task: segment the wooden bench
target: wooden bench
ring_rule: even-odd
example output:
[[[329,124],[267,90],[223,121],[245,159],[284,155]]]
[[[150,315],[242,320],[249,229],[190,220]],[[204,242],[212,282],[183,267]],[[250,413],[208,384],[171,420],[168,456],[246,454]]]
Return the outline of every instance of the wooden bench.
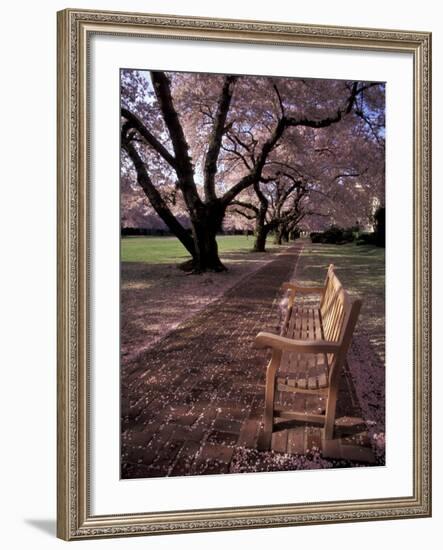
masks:
[[[320,287],[308,287],[295,283],[284,283],[282,288],[289,293],[287,311],[280,335],[264,332],[260,332],[256,337],[254,346],[260,348],[267,347],[272,349],[272,356],[267,368],[266,377],[264,423],[259,440],[259,448],[263,450],[270,449],[275,418],[289,419],[323,424],[325,439],[333,439],[336,405],[340,371],[345,361],[361,306],[361,300],[350,297],[343,287],[334,271],[334,265],[329,265],[324,285]],[[323,396],[326,401],[324,414],[313,414],[302,411],[275,408],[275,392],[291,392]],[[316,294],[321,300],[314,306],[305,306],[297,301],[298,295],[306,295]]]

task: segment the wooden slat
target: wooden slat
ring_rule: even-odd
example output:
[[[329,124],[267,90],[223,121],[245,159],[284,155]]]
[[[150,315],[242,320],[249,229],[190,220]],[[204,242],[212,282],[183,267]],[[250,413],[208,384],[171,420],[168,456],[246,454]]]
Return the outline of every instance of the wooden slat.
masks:
[[[314,321],[312,312],[312,308],[307,308],[306,311],[307,320],[308,328],[308,338],[311,339],[315,339],[314,332],[315,334],[314,325]]]
[[[327,323],[326,338],[328,340],[332,340],[332,336],[334,331],[335,323],[337,318],[338,312],[338,298],[336,294],[333,301],[332,301],[330,310],[328,313]]]
[[[291,333],[291,337],[295,339],[299,339],[300,337],[301,317],[301,310],[298,308],[296,309],[294,323],[292,327]]]
[[[308,387],[307,386],[307,381],[309,368],[308,364],[309,356],[306,354],[301,354],[300,359],[300,372],[302,377],[303,383],[303,387]],[[301,339],[309,339],[308,308],[303,308],[302,324]],[[304,381],[306,378],[306,386]]]
[[[298,313],[298,307],[295,306],[291,309],[289,321],[286,330],[286,335],[289,337],[293,337],[294,329],[294,325],[296,322],[299,314]]]
[[[328,391],[328,387],[314,389],[304,388],[297,386],[293,387],[283,383],[277,385],[277,390],[282,396],[287,393],[297,394],[304,395],[302,394],[309,395],[325,395]],[[276,401],[283,400],[283,397],[279,397]]]
[[[323,332],[320,314],[320,310],[315,308],[314,312],[316,328],[316,339],[318,340],[323,339]]]
[[[308,379],[308,388],[311,389],[317,389],[317,377],[315,376],[310,376]]]
[[[318,380],[318,384],[319,388],[326,388],[328,384],[328,379],[326,373],[323,373],[319,375]]]
[[[305,446],[306,428],[305,426],[299,426],[299,427],[288,430],[288,436],[287,449],[288,453],[293,454],[304,454],[305,450]]]
[[[288,325],[291,319],[292,309],[293,308],[288,308],[286,311],[284,320],[281,327],[280,334],[281,336],[285,336],[288,332]]]
[[[332,295],[333,289],[332,282],[332,278],[330,273],[328,273],[324,299],[321,304],[321,311],[322,317],[324,317],[326,310],[329,308],[330,302]]]
[[[324,339],[336,341],[340,338],[343,318],[344,297],[345,292],[335,276],[331,280],[331,289],[328,294],[328,299],[321,311],[324,336]]]
[[[283,352],[280,364],[280,369],[279,367],[280,372],[284,372],[285,373],[289,371],[290,369],[290,354],[286,352]]]
[[[324,415],[309,413],[290,411],[287,410],[275,409],[274,413],[276,417],[284,419],[292,420],[296,420],[302,422],[309,422],[323,424],[325,419]]]
[[[333,341],[338,341],[340,338],[342,325],[343,323],[343,316],[344,310],[342,305],[340,303],[338,313],[334,328],[331,337]]]
[[[309,308],[304,307],[303,310],[303,316],[302,320],[303,328],[303,339],[309,339],[309,313],[308,315]]]
[[[312,338],[315,340],[319,340],[319,324],[318,319],[316,313],[319,310],[316,308],[312,308],[310,313],[312,317],[313,331]]]
[[[311,451],[315,448],[320,450],[322,447],[322,431],[321,427],[315,426],[311,426],[306,428],[306,449]]]
[[[286,453],[287,449],[288,431],[286,430],[281,430],[272,434],[272,440],[271,447],[275,452]]]
[[[331,314],[333,306],[333,296],[331,295],[325,308],[324,312],[322,313],[323,327],[325,338],[325,339],[329,339],[329,330],[331,318]]]

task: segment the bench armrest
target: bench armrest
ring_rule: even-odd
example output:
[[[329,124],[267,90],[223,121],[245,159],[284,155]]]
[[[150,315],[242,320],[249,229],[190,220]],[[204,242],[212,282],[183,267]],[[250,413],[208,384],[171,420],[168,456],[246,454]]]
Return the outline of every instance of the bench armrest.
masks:
[[[296,293],[303,293],[307,294],[314,293],[323,293],[324,291],[324,287],[305,286],[301,285],[296,282],[294,283],[286,282],[282,284],[281,289],[284,290],[290,290],[295,292]]]
[[[289,351],[301,353],[337,353],[340,349],[341,345],[337,342],[318,340],[299,340],[288,338],[271,333],[263,332],[259,332],[255,339],[254,346],[256,348],[268,347],[283,351]]]

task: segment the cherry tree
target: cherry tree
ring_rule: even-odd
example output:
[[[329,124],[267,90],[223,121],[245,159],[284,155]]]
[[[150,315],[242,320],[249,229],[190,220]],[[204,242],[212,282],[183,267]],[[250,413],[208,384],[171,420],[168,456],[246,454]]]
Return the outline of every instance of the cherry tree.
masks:
[[[372,115],[382,107],[383,101],[369,109],[364,95],[371,94],[371,88],[381,88],[377,83],[307,80],[245,76],[129,71],[122,71],[121,145],[125,161],[130,161],[138,183],[154,211],[186,248],[192,257],[188,267],[196,271],[224,270],[218,254],[216,235],[221,229],[226,212],[247,193],[254,192],[258,205],[264,204],[263,197],[279,204],[274,217],[285,221],[290,212],[284,204],[293,203],[302,187],[295,185],[282,202],[277,196],[291,187],[290,178],[282,176],[284,168],[292,177],[294,166],[299,170],[301,161],[314,151],[310,148],[297,158],[295,145],[305,142],[304,135],[324,129],[339,127],[349,119],[349,126],[357,120],[367,126],[370,121],[372,134],[380,137],[379,120]],[[191,231],[181,222],[171,197],[179,201],[188,220]]]

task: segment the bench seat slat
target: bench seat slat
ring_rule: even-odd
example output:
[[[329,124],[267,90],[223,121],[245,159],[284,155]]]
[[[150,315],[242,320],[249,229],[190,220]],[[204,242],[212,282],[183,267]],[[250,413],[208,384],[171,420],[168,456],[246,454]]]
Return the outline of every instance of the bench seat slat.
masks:
[[[291,352],[283,352],[281,359],[279,371],[281,375],[278,379],[278,391],[294,391],[294,389],[313,390],[327,388],[328,384],[328,360],[326,354],[303,354]],[[294,305],[290,310],[286,328],[282,335],[295,339],[323,340],[323,335],[320,312],[318,307],[298,307]]]
[[[283,368],[289,362],[284,362],[282,356],[282,362],[279,371],[278,383],[288,386],[303,388],[301,389],[311,388],[315,389],[320,388],[326,388],[328,385],[328,364],[327,355],[323,354],[310,354],[308,359],[295,359],[289,363],[289,368]],[[284,353],[287,355],[298,356],[299,354]]]

